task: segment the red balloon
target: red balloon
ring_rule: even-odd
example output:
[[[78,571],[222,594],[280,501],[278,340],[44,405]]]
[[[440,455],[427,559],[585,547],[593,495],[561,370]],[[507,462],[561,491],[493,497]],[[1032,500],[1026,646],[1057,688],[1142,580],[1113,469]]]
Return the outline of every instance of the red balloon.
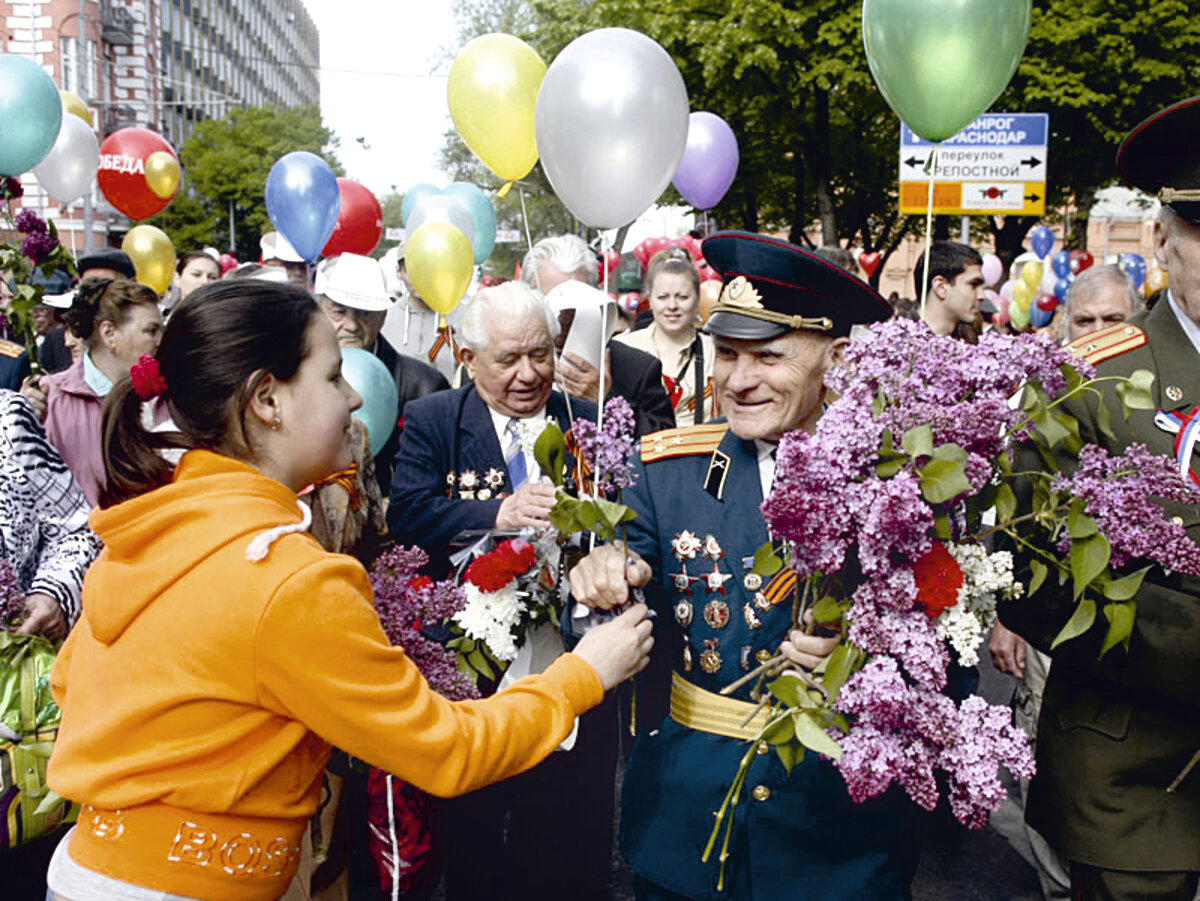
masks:
[[[1036,303],[1039,308],[1045,312],[1053,312],[1057,307],[1059,303],[1058,299],[1055,295],[1049,294],[1041,294],[1036,299]]]
[[[219,258],[219,262],[220,270],[222,275],[226,274],[229,270],[235,268],[238,264],[237,258],[232,255],[227,253],[222,253]]]
[[[165,199],[156,195],[147,182],[145,172],[145,160],[153,153],[163,151],[176,155],[170,144],[157,134],[145,128],[130,127],[116,131],[103,142],[100,148],[100,162],[97,178],[100,189],[111,204],[119,211],[134,220],[145,220],[162,211],[171,201],[175,195]]]
[[[1069,252],[1069,263],[1070,271],[1076,275],[1089,268],[1094,264],[1094,258],[1088,251],[1077,249]]]
[[[635,247],[633,252],[635,257],[641,264],[643,268],[647,267],[652,254],[650,250],[650,243],[651,239],[644,239]]]
[[[322,255],[328,257],[344,253],[368,255],[375,249],[383,233],[383,220],[381,207],[376,197],[368,188],[349,178],[339,177],[337,181],[340,195],[340,208],[336,226],[322,250]]]
[[[611,273],[620,265],[621,255],[615,250],[609,249],[598,262],[598,281],[603,282],[606,272]]]
[[[872,252],[863,252],[858,255],[858,263],[867,274],[869,278],[873,276],[879,267],[882,261],[882,254],[876,250]]]

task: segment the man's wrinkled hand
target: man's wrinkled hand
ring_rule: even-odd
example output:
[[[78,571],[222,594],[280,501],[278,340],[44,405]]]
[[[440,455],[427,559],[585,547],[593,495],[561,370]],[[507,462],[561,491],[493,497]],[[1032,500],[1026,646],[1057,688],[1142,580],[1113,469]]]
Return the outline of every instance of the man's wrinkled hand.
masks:
[[[598,394],[599,376],[598,369],[576,354],[567,351],[560,359],[561,364],[556,370],[561,382],[569,394],[599,403],[600,399]],[[605,396],[611,387],[611,362],[606,351]]]
[[[61,607],[53,597],[44,593],[36,592],[27,596],[26,603],[27,617],[17,630],[17,634],[31,634],[42,635],[52,640],[57,640],[63,637],[66,631],[66,624]]]
[[[599,546],[586,556],[570,571],[569,578],[572,597],[577,602],[589,607],[604,610],[616,608],[625,603],[629,595],[629,587],[646,585],[652,575],[649,565],[636,554],[626,549],[618,542],[611,545]]]
[[[793,630],[780,646],[780,652],[790,661],[806,670],[811,671],[832,653],[840,640],[839,636],[827,637],[807,634],[800,630]]]
[[[1005,627],[997,620],[993,626],[988,645],[990,654],[997,669],[1019,679],[1024,677],[1027,649],[1025,641],[1018,635]]]
[[[494,528],[505,530],[519,529],[524,527],[545,528],[550,525],[549,514],[555,503],[555,486],[548,483],[540,483],[526,482],[511,495],[504,499],[498,511]]]
[[[30,403],[38,419],[44,422],[47,411],[47,392],[40,376],[31,376],[26,378],[20,387],[20,392]]]

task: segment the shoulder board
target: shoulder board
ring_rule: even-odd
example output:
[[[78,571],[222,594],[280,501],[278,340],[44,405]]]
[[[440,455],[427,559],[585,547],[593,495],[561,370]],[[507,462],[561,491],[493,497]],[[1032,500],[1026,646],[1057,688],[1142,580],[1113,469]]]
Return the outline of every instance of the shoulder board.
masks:
[[[1074,356],[1082,358],[1093,365],[1135,349],[1145,345],[1148,339],[1144,331],[1136,326],[1124,322],[1086,335],[1066,345],[1066,349]]]
[[[0,356],[12,358],[16,358],[25,352],[25,347],[18,343],[6,340],[0,340]]]
[[[718,447],[729,427],[728,423],[706,423],[701,425],[660,431],[643,437],[641,443],[641,461],[648,462],[674,457],[691,455],[710,454]]]

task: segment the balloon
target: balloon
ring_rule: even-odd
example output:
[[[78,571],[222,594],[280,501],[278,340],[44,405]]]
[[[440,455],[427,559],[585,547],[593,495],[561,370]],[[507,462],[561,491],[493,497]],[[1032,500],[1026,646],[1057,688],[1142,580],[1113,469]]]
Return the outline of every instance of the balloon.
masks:
[[[8,53],[0,53],[0,121],[3,125],[3,137],[0,141],[0,176],[18,176],[30,170],[44,159],[54,146],[60,130],[63,114],[62,101],[56,86],[40,65],[30,57]]]
[[[474,262],[478,265],[486,261],[494,249],[496,234],[496,215],[491,201],[485,192],[475,185],[467,182],[454,182],[441,192],[457,200],[469,211],[474,227],[475,238],[473,242]]]
[[[33,170],[39,182],[52,197],[61,204],[69,204],[89,190],[98,170],[100,155],[99,144],[95,134],[86,122],[75,116],[65,116],[59,134],[50,152]]]
[[[650,239],[644,239],[634,248],[633,253],[635,257],[644,268],[648,266],[652,253],[650,249]]]
[[[94,123],[88,106],[74,93],[67,91],[59,91],[64,113],[76,116],[86,122],[88,126],[94,128]]]
[[[1147,273],[1146,261],[1140,254],[1131,252],[1121,256],[1118,263],[1119,268],[1133,280],[1135,287],[1140,289],[1145,281]]]
[[[954,136],[986,110],[1008,83],[1023,54],[1030,26],[1032,0],[864,0],[862,15],[864,44],[869,65],[880,91],[901,120],[919,136],[933,143]]]
[[[989,253],[983,255],[982,272],[986,285],[991,286],[998,284],[1003,276],[1003,264],[999,257],[994,254]]]
[[[1031,229],[1028,235],[1033,251],[1039,259],[1045,259],[1053,249],[1055,239],[1052,231],[1047,226],[1039,225]]]
[[[1055,297],[1060,301],[1065,301],[1067,293],[1073,279],[1071,278],[1058,278],[1055,283],[1053,291]]]
[[[402,202],[401,213],[402,222],[407,227],[409,218],[416,205],[426,197],[440,193],[440,189],[430,183],[419,183],[410,188],[405,194]]]
[[[376,247],[383,233],[383,219],[381,207],[374,194],[362,184],[350,178],[336,178],[339,191],[339,214],[334,230],[322,249],[321,254],[328,257],[346,253],[368,256]]]
[[[1053,317],[1058,304],[1057,298],[1050,295],[1040,295],[1034,304],[1030,307],[1029,314],[1030,321],[1034,328],[1041,328],[1049,324]]]
[[[136,280],[146,285],[159,294],[163,294],[170,286],[175,270],[175,250],[168,236],[161,230],[154,226],[142,224],[132,227],[123,240],[121,249],[133,260],[136,271]]]
[[[1014,294],[1015,280],[1009,279],[1003,284],[999,290],[1000,295],[1007,300],[1012,301]]]
[[[539,149],[535,137],[535,115],[539,89],[547,72],[546,64],[529,45],[511,35],[494,33],[471,40],[459,53],[451,67],[447,88],[449,110],[456,129],[466,145],[495,174],[508,181],[518,180],[530,172],[537,161]]]
[[[699,240],[689,233],[675,240],[676,245],[686,249],[694,262],[700,262],[703,258],[703,254],[701,244]]]
[[[473,254],[470,243],[462,231],[445,221],[429,221],[411,233],[406,251],[407,272],[417,294],[435,311],[442,314],[449,314],[458,304],[469,287],[473,271]]]
[[[373,354],[363,349],[342,347],[341,351],[342,363],[342,374],[346,381],[362,399],[362,404],[352,415],[366,426],[369,448],[372,456],[379,454],[397,426],[399,406],[399,397],[396,382],[389,368]]]
[[[1037,261],[1029,261],[1024,264],[1021,273],[1021,280],[1031,289],[1037,289],[1040,283],[1043,275],[1043,267],[1041,263]]]
[[[873,276],[878,269],[882,261],[882,256],[880,252],[876,251],[864,252],[858,255],[858,262],[869,278]]]
[[[660,197],[677,169],[686,147],[688,128],[688,95],[683,80],[671,57],[655,41],[637,32],[620,28],[602,28],[574,39],[550,65],[539,93],[536,114],[536,139],[544,170],[556,194],[580,221],[595,228],[612,228],[630,223]]]
[[[278,231],[286,238],[305,261],[311,262],[319,255],[337,224],[340,210],[340,193],[337,179],[327,162],[315,154],[305,151],[293,151],[279,158],[272,166],[266,181],[265,196],[268,216]]]
[[[1043,311],[1052,312],[1059,306],[1059,299],[1053,295],[1049,294],[1041,294],[1036,298],[1035,305]]]
[[[1087,250],[1077,250],[1069,251],[1069,266],[1072,274],[1077,275],[1081,272],[1091,267],[1094,263],[1094,258]]]
[[[473,245],[475,235],[474,224],[468,209],[454,197],[439,193],[425,198],[418,203],[409,219],[407,227],[410,234],[416,232],[425,222],[447,222],[463,233],[469,243]]]
[[[1032,302],[1035,295],[1033,287],[1023,280],[1018,280],[1013,283],[1012,294],[1012,299],[1015,305],[1019,307],[1023,310],[1028,310]]]
[[[739,159],[737,140],[730,126],[718,116],[709,112],[692,112],[689,117],[685,151],[672,181],[681,196],[696,209],[707,210],[715,207],[731,186],[737,171]]]
[[[1008,307],[1009,322],[1016,331],[1022,331],[1030,325],[1030,312],[1028,306],[1023,307],[1015,302]]]
[[[219,264],[222,277],[231,269],[236,268],[238,261],[232,254],[224,253],[219,256]]]
[[[1168,279],[1166,271],[1156,266],[1147,273],[1146,279],[1143,289],[1145,296],[1148,298],[1154,294],[1165,289],[1168,284]]]
[[[178,161],[172,153],[165,151],[156,151],[148,156],[145,161],[145,177],[147,184],[156,196],[169,201],[175,194],[179,185],[181,173]]]
[[[155,193],[148,182],[146,164],[149,156],[163,151],[174,157],[174,151],[168,142],[151,130],[136,127],[122,129],[111,134],[100,146],[100,166],[97,179],[102,193],[117,210],[134,220],[144,220],[162,211],[170,202],[172,196],[162,197]]]
[[[1070,259],[1071,255],[1069,251],[1065,250],[1061,250],[1054,254],[1052,260],[1052,268],[1055,275],[1059,278],[1065,278],[1071,274]]]
[[[706,280],[700,285],[699,304],[699,314],[702,322],[706,322],[713,307],[719,301],[723,288],[722,282],[718,280]]]

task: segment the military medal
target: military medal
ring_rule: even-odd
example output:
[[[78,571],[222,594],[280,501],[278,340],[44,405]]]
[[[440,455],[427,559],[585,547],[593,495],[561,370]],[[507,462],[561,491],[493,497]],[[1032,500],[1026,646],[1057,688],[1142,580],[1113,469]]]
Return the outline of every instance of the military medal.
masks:
[[[732,578],[732,574],[727,573],[723,573],[718,570],[716,562],[714,562],[712,572],[708,573],[704,576],[706,591],[709,593],[718,592],[722,594],[726,594],[725,583]]]
[[[1165,393],[1169,400],[1176,404],[1183,399],[1183,391],[1177,386],[1172,385],[1165,388]]]
[[[479,485],[479,479],[477,474],[472,470],[468,470],[461,473],[458,478],[459,494],[460,498],[468,500],[475,499],[477,489]]]
[[[692,584],[699,581],[699,577],[694,577],[687,574],[685,567],[682,564],[680,573],[668,574],[672,581],[674,590],[686,594],[690,593]]]
[[[752,653],[752,647],[748,645],[740,647],[740,666],[743,671],[749,671],[751,667]]]
[[[764,648],[758,650],[755,655],[756,660],[760,663],[767,663],[771,660],[773,656],[769,650]]]
[[[705,605],[703,613],[705,623],[711,628],[715,630],[726,628],[730,621],[730,610],[728,605],[723,601],[714,599],[710,601]]]
[[[672,549],[675,557],[682,562],[689,559],[694,559],[702,544],[700,540],[694,533],[684,530],[676,535],[672,542]]]
[[[684,670],[685,673],[689,673],[692,671],[693,661],[693,657],[690,645],[685,642],[682,654]]]
[[[765,593],[760,591],[755,594],[754,603],[755,607],[762,611],[770,610],[771,604]]]
[[[476,496],[480,501],[485,501],[491,498],[492,494],[491,489],[487,488],[483,488],[478,491]]]
[[[681,599],[674,606],[674,614],[677,621],[682,628],[688,628],[692,622],[693,616],[693,606],[689,601]]]
[[[724,553],[715,536],[709,534],[704,538],[703,549],[703,556],[716,561],[723,557]]]
[[[502,470],[495,468],[489,468],[485,474],[484,479],[486,486],[494,492],[503,487],[505,480],[505,474]]]
[[[744,617],[747,627],[753,630],[761,628],[762,622],[752,604],[746,604],[743,608]]]
[[[756,592],[762,587],[763,581],[761,574],[751,572],[744,576],[743,581],[744,588],[748,591],[752,592]]]
[[[718,649],[720,639],[705,639],[705,650],[701,653],[700,660],[700,666],[707,674],[714,674],[718,672],[722,665],[722,659]]]

